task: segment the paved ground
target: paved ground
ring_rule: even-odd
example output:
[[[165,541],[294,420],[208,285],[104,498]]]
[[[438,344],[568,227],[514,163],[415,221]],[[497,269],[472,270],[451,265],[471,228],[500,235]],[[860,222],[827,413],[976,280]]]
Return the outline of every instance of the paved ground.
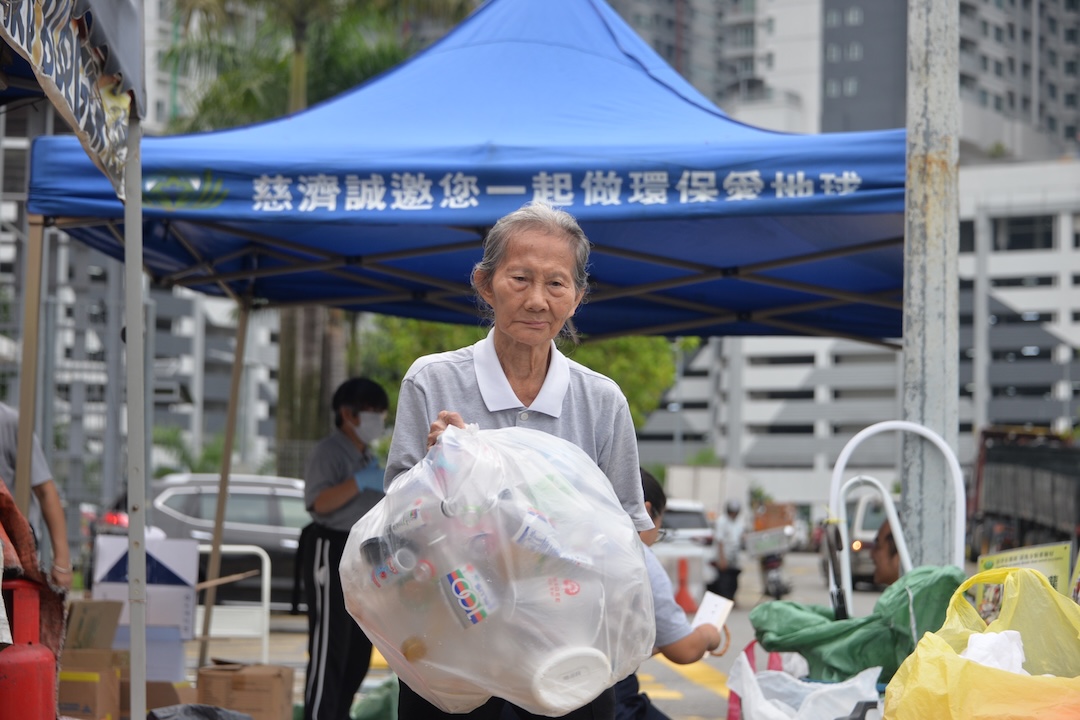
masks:
[[[748,618],[750,610],[763,599],[760,593],[760,581],[754,568],[742,574],[736,608],[728,623],[732,638],[730,650],[721,657],[708,657],[692,665],[676,665],[661,657],[650,658],[642,666],[638,674],[644,689],[658,707],[675,720],[719,720],[726,717],[728,693],[726,679],[735,655],[753,639],[753,629]],[[301,702],[306,656],[306,617],[275,613],[271,620],[270,662],[294,667],[296,674],[296,701]],[[793,584],[792,594],[785,599],[806,603],[828,604],[828,597],[816,555],[793,554],[786,557],[785,572]],[[257,640],[211,640],[208,653],[210,657],[247,662],[258,661],[261,647]],[[869,614],[878,596],[877,592],[862,590],[854,593],[855,615]],[[361,690],[368,690],[384,682],[391,676],[388,668],[378,658]],[[194,677],[198,656],[198,643],[192,642],[186,646],[189,676]]]

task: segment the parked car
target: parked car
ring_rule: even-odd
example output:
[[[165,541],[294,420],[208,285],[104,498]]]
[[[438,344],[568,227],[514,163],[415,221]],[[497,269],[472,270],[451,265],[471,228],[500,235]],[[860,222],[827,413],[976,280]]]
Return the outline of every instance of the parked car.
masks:
[[[296,552],[301,530],[311,521],[303,502],[304,483],[301,479],[271,476],[231,474],[223,528],[222,544],[256,545],[268,553],[271,563],[271,602],[278,607],[288,606],[291,602]],[[205,544],[212,541],[220,478],[217,473],[199,474],[181,473],[166,476],[153,484],[153,524],[171,538],[191,538]],[[217,599],[224,601],[255,601],[259,599],[261,579],[256,576],[217,587]],[[259,568],[258,558],[251,555],[230,555],[222,554],[220,573],[222,577]],[[208,556],[201,556],[199,576],[204,577]]]
[[[714,530],[704,504],[693,500],[672,498],[668,500],[661,526],[663,538],[652,546],[652,550],[666,570],[676,591],[679,587],[678,568],[680,559],[687,559],[688,589],[695,600],[700,600],[707,585],[716,579],[716,569],[711,565],[715,552],[713,546]]]
[[[874,567],[872,553],[878,530],[886,518],[884,503],[880,494],[876,491],[869,491],[862,494],[848,498],[845,504],[848,523],[848,536],[850,552],[852,586],[862,582],[873,583]],[[821,546],[822,560],[822,569],[828,585],[828,544],[823,542]]]

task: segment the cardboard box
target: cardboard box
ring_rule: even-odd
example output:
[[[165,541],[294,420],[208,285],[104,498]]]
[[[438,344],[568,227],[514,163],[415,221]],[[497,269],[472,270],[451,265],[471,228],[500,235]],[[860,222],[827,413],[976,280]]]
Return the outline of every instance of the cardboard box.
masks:
[[[103,668],[97,671],[63,670],[59,673],[58,710],[61,716],[76,718],[83,720],[119,720],[119,671],[114,668]]]
[[[197,692],[195,686],[189,682],[179,682],[175,683],[148,681],[146,685],[146,711],[181,704],[194,704],[197,700]],[[119,720],[130,720],[130,680],[126,678],[121,678],[120,685]]]
[[[121,669],[128,664],[128,655],[111,650],[122,606],[118,601],[86,600],[73,602],[70,607],[64,648],[61,652],[58,695],[59,711],[61,715],[88,720],[119,720],[119,686]]]
[[[197,684],[197,702],[249,714],[255,720],[290,720],[293,716],[293,693],[294,673],[291,667],[272,665],[255,665],[223,664],[205,666],[199,669]]]

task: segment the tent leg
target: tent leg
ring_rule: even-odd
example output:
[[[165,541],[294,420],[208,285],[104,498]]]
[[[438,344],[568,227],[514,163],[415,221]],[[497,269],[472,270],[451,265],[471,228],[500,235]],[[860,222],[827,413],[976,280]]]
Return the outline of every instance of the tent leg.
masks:
[[[146,544],[146,413],[145,322],[143,297],[143,251],[141,127],[138,115],[133,109],[129,116],[127,159],[125,163],[124,251],[127,396],[126,403],[128,444],[127,463],[127,492],[129,524],[128,551],[131,680],[130,699],[131,717],[146,717],[145,671],[147,659],[146,634],[147,589]]]
[[[212,582],[220,577],[221,547],[232,455],[234,444],[238,411],[239,388],[243,373],[250,306],[247,302],[240,302],[236,343],[232,370],[224,442],[222,464],[212,541],[212,547],[207,569],[206,582]],[[204,606],[203,625],[199,642],[199,668],[206,664],[213,608],[216,598],[216,586],[211,585],[204,592]]]
[[[23,514],[29,516],[31,471],[37,378],[39,326],[41,302],[44,235],[44,219],[39,215],[31,215],[29,219],[29,232],[23,294],[23,319],[21,333],[22,350],[20,374],[19,405],[19,417],[15,476],[14,483],[16,505]]]

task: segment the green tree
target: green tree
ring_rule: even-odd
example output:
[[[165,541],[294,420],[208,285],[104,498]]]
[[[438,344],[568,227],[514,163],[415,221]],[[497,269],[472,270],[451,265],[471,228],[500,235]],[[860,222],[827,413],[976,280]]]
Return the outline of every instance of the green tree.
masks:
[[[311,101],[323,101],[397,64],[413,50],[412,24],[404,25],[401,16],[415,22],[431,21],[446,27],[462,18],[473,4],[459,0],[431,0],[397,3],[390,0],[180,0],[178,22],[184,33],[170,55],[178,68],[192,68],[208,80],[192,120],[175,128],[186,131],[233,127],[300,111]],[[345,377],[344,313],[318,306],[285,310],[280,314],[277,434],[279,449],[292,440],[313,440],[325,431],[332,393]]]
[[[159,478],[175,472],[211,473],[220,471],[223,457],[224,437],[220,434],[214,436],[205,443],[201,452],[197,453],[193,450],[184,437],[183,432],[178,426],[155,426],[153,430],[153,445],[171,457],[172,463],[154,468],[152,477]]]
[[[371,328],[359,333],[352,346],[354,360],[350,367],[350,373],[365,375],[381,383],[390,395],[391,408],[396,408],[398,390],[402,378],[413,361],[422,355],[454,349],[474,343],[487,334],[487,328],[480,326],[453,325],[386,316],[373,316]],[[623,337],[591,343],[587,341],[575,348],[563,349],[576,361],[610,377],[618,383],[627,397],[636,428],[641,427],[649,414],[658,406],[666,389],[671,386],[675,375],[673,355],[669,341],[659,337]]]

